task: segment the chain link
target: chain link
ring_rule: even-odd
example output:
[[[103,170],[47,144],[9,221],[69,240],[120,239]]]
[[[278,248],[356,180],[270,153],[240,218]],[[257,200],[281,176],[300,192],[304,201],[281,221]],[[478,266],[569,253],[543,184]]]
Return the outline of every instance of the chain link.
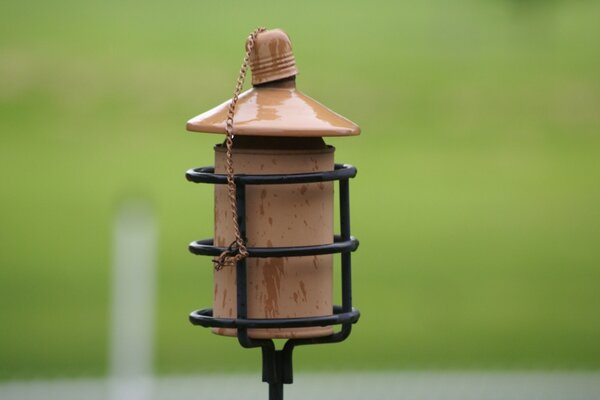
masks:
[[[235,135],[233,129],[234,118],[236,106],[239,99],[239,95],[243,87],[248,67],[249,58],[254,46],[257,35],[266,30],[264,27],[259,27],[252,32],[249,36],[246,43],[246,52],[240,69],[238,78],[232,99],[229,105],[225,128],[226,130],[226,166],[228,197],[231,211],[235,240],[217,257],[213,261],[215,270],[220,271],[225,265],[234,265],[248,256],[248,252],[243,238],[242,238],[238,222],[238,216],[236,200],[236,186],[234,178],[233,151],[233,140]]]

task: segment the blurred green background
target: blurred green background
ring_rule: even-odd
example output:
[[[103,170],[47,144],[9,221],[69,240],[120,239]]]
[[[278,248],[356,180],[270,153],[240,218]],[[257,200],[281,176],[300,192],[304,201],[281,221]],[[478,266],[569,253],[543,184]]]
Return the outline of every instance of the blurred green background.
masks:
[[[107,372],[112,227],[115,210],[124,198],[145,198],[153,205],[160,226],[158,291],[156,329],[155,371],[162,374],[260,369],[259,351],[242,350],[234,340],[216,336],[187,322],[188,311],[211,304],[211,262],[187,253],[188,241],[212,236],[212,188],[187,184],[182,174],[190,167],[212,164],[212,147],[222,137],[184,132],[185,120],[229,98],[233,89],[247,34],[258,25],[284,28],[292,39],[299,69],[298,86],[303,91],[358,123],[364,131],[360,137],[327,140],[337,147],[337,161],[355,163],[360,173],[352,185],[353,232],[362,242],[355,256],[355,303],[364,314],[349,340],[342,344],[299,349],[294,358],[299,369],[597,369],[600,365],[600,2],[502,0],[323,2],[111,1],[13,1],[0,4],[0,356],[0,379],[101,375]]]

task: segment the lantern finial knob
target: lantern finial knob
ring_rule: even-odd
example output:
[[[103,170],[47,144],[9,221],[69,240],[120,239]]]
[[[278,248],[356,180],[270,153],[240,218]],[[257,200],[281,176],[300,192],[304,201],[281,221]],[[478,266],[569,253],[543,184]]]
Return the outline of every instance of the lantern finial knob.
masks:
[[[290,77],[295,75],[299,72],[296,67],[295,58],[292,51],[291,42],[287,34],[282,29],[273,29],[262,32],[257,35],[252,53],[250,55],[249,62],[252,73],[252,84],[257,85]]]

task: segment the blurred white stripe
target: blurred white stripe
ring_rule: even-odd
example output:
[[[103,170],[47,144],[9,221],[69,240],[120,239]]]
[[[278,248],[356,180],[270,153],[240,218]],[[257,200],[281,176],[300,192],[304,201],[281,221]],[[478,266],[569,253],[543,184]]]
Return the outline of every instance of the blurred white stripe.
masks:
[[[322,399],[335,400],[417,400],[600,400],[600,373],[488,372],[392,372],[381,373],[366,372],[362,373],[342,373],[298,374],[293,385],[285,385],[285,399],[290,400]],[[197,399],[202,400],[264,400],[268,398],[267,384],[260,382],[260,372],[250,375],[225,375],[177,376],[156,378],[153,383],[153,396],[155,400]],[[9,382],[0,384],[0,399],[5,400],[103,400],[108,399],[110,380],[90,380],[39,381],[25,382]]]
[[[123,204],[117,213],[114,226],[112,288],[111,330],[110,337],[110,371],[111,383],[109,388],[110,400],[150,400],[152,393],[153,336],[154,328],[156,255],[157,237],[157,229],[154,217],[150,208],[146,203],[130,201]]]

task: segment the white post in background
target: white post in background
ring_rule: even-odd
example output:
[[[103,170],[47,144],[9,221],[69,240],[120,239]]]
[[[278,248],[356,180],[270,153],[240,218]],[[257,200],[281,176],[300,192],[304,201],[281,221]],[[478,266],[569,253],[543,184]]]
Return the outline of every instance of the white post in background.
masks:
[[[152,396],[154,329],[156,257],[157,249],[157,227],[151,208],[147,203],[139,201],[129,201],[121,205],[117,212],[114,225],[112,288],[111,323],[109,364],[110,383],[109,400],[150,400]]]

